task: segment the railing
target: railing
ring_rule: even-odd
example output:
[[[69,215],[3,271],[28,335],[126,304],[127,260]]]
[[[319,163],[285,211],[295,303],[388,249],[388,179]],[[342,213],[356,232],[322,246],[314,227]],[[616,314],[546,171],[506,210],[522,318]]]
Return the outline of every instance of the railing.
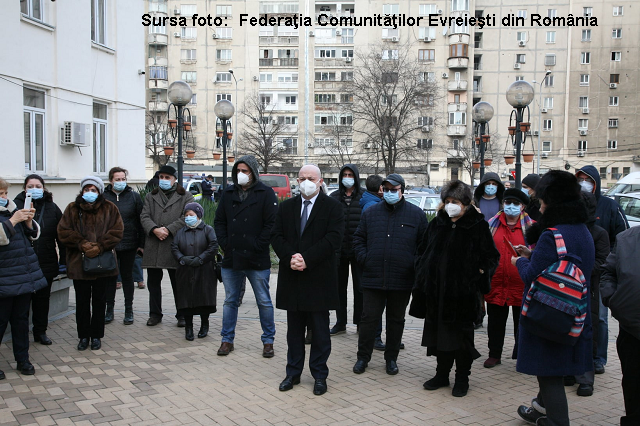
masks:
[[[299,45],[299,36],[260,36],[259,41],[260,45],[276,45],[274,44],[283,45]]]
[[[260,58],[259,61],[259,66],[265,66],[294,67],[298,67],[299,59],[297,58]]]

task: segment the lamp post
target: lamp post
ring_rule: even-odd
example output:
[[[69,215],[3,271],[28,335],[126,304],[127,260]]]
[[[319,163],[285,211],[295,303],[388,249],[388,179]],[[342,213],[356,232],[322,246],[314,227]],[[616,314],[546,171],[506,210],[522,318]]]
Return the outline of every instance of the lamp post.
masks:
[[[227,154],[227,142],[228,138],[227,129],[228,120],[233,116],[235,109],[232,103],[227,100],[221,100],[215,104],[214,111],[215,115],[220,119],[222,126],[223,138],[222,142],[223,150],[223,179],[222,186],[223,190],[226,189],[227,177],[227,161],[228,163]]]
[[[243,81],[243,78],[237,79],[236,78],[233,70],[229,68],[229,73],[231,74],[234,79],[235,83],[235,103],[238,103],[238,82]],[[237,140],[239,132],[239,129],[238,122],[236,122],[236,136],[234,139],[234,157],[238,158],[237,157]]]
[[[537,163],[536,172],[539,176],[540,172],[541,152],[542,147],[541,146],[541,138],[542,126],[541,111],[543,106],[542,101],[542,85],[548,77],[552,72],[550,69],[545,72],[545,76],[539,85],[539,102],[538,106],[539,112],[538,131],[537,142],[538,146],[537,151]]]
[[[489,134],[485,135],[487,124],[490,121],[494,114],[494,108],[488,102],[482,101],[474,104],[472,111],[473,120],[480,124],[479,137],[480,135],[480,179],[483,179],[485,168],[484,161],[485,145],[489,140]]]
[[[530,129],[530,122],[523,122],[523,114],[525,109],[529,110],[528,106],[534,98],[534,90],[531,84],[523,80],[512,83],[509,87],[506,94],[507,100],[511,106],[515,108],[511,115],[515,112],[515,139],[514,143],[516,150],[516,169],[515,184],[517,189],[521,189],[521,147],[524,143],[526,139],[527,125]]]
[[[170,127],[172,138],[178,138],[178,155],[177,159],[178,171],[178,179],[179,185],[183,185],[183,159],[182,150],[183,132],[187,134],[184,128],[184,113],[186,112],[190,115],[190,111],[185,106],[191,101],[192,95],[192,91],[189,85],[183,81],[175,81],[168,86],[168,98],[170,102],[167,113],[169,117],[172,106],[174,109],[177,121],[177,128]]]

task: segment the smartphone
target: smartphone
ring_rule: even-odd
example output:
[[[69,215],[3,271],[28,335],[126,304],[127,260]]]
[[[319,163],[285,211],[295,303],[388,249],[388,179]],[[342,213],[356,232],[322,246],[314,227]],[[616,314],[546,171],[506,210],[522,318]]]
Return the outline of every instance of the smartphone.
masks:
[[[25,197],[25,201],[24,206],[23,208],[28,210],[32,208],[32,197],[31,193],[27,192]]]
[[[515,248],[511,242],[505,237],[503,237],[504,242],[507,244],[510,249],[513,256],[515,257],[519,257],[520,255]]]

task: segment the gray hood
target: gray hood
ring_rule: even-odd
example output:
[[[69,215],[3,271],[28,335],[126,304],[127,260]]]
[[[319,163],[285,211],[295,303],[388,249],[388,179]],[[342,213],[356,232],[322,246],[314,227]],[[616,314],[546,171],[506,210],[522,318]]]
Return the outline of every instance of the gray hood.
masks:
[[[234,185],[239,187],[237,180],[237,168],[239,163],[243,163],[247,165],[251,170],[252,174],[251,178],[253,179],[251,183],[250,187],[253,187],[259,180],[259,165],[257,161],[254,156],[250,155],[244,155],[235,162],[231,172]]]

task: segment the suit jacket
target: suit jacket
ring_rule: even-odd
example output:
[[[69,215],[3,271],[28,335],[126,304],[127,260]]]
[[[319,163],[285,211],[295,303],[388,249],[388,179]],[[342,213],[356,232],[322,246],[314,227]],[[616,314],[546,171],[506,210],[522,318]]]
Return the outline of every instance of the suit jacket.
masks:
[[[337,265],[341,250],[344,228],[344,216],[341,204],[336,200],[320,192],[313,206],[303,233],[300,236],[300,221],[302,206],[302,197],[298,196],[284,201],[280,203],[271,237],[271,243],[280,260],[276,298],[276,308],[291,311],[323,311],[334,310],[339,307]],[[307,268],[303,271],[293,271],[290,266],[291,256],[299,252],[305,260]]]

